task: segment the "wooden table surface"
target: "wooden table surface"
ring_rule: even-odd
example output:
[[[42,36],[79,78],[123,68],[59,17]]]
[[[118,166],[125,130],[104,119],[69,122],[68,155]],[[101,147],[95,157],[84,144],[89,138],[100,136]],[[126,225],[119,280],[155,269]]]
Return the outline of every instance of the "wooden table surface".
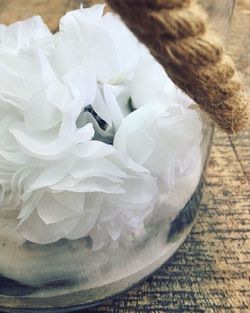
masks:
[[[206,175],[207,191],[197,223],[189,237],[175,256],[152,277],[138,287],[123,295],[97,308],[83,311],[87,313],[95,312],[116,313],[140,313],[144,312],[161,313],[165,312],[172,313],[207,313],[250,313],[250,307],[250,152],[250,129],[242,134],[235,137],[228,136],[217,130]],[[67,9],[80,5],[78,0],[0,0],[0,21],[5,24],[21,18],[30,16],[35,13],[43,16],[52,29],[57,29],[58,19]],[[233,25],[230,47],[231,52],[235,57],[250,89],[250,0],[239,0]]]

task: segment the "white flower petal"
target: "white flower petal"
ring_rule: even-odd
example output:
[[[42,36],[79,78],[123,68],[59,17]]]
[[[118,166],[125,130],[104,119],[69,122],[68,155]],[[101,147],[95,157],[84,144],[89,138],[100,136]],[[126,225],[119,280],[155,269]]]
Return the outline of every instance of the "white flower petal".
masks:
[[[42,159],[55,160],[61,158],[73,148],[77,144],[91,139],[93,135],[93,128],[91,124],[87,125],[81,129],[79,129],[73,134],[64,138],[58,138],[54,132],[39,133],[32,133],[28,134],[26,133],[24,125],[20,123],[16,123],[16,124],[12,126],[10,130],[16,139],[18,143],[26,152],[32,156]]]
[[[108,85],[110,90],[114,96],[118,104],[124,118],[125,117],[131,113],[131,109],[129,105],[130,93],[130,88],[128,80],[120,84],[116,85],[112,85],[110,84]]]
[[[18,49],[23,49],[30,45],[35,41],[52,35],[48,28],[42,20],[40,16],[35,16],[24,21],[17,22],[12,24],[8,27],[1,26],[0,38],[1,38],[0,44],[0,48],[6,48],[15,50]]]
[[[87,105],[91,103],[95,100],[97,87],[96,81],[96,77],[94,69],[87,63],[86,63],[75,68],[64,76],[63,79],[64,83],[69,87],[74,98],[78,99],[80,107],[82,108]]]
[[[104,15],[101,21],[101,26],[105,28],[109,33],[114,43],[117,54],[118,62],[119,60],[120,73],[117,73],[112,79],[112,81],[118,81],[123,79],[129,75],[131,70],[136,66],[139,61],[140,57],[140,53],[139,44],[136,38],[128,28],[121,21],[119,17],[115,16],[111,13]]]
[[[81,143],[74,148],[71,153],[75,156],[81,159],[93,159],[105,157],[115,152],[115,150],[113,146],[105,144],[103,142],[92,140],[93,141],[89,141]]]
[[[157,63],[153,61],[152,56],[149,55],[148,52],[144,52],[141,59],[140,63],[135,70],[135,75],[132,82],[131,89],[131,95],[134,106],[138,108],[148,103],[153,100],[156,95],[166,89],[174,89],[175,87],[166,74],[162,66]]]
[[[122,182],[119,178],[113,177],[108,176],[108,178],[100,176],[101,177],[96,177],[86,178],[82,180],[78,180],[74,179],[64,180],[60,183],[57,184],[50,188],[53,189],[51,190],[58,191],[65,190],[74,192],[78,192],[82,193],[83,192],[87,193],[96,192],[100,192],[114,194],[120,194],[124,193],[124,189],[122,187]]]
[[[135,140],[128,141],[127,145],[128,149],[130,152],[130,157],[134,160],[140,164],[144,164],[152,154],[154,150],[156,145],[154,141],[147,133],[145,135],[145,132],[141,131],[141,134],[139,131],[134,139]]]
[[[64,221],[69,218],[75,217],[76,219],[75,213],[76,212],[72,211],[70,207],[66,205],[66,203],[63,204],[62,201],[57,200],[61,198],[59,194],[57,195],[50,192],[45,192],[39,202],[37,206],[37,211],[39,216],[46,225],[55,224]],[[83,201],[82,207],[84,206],[84,202]],[[73,200],[72,198],[71,196],[71,200]]]
[[[105,158],[99,158],[101,159],[89,160],[81,161],[76,164],[75,165],[70,172],[73,177],[77,179],[84,177],[95,177],[100,175],[100,176],[104,175],[108,177],[126,177],[126,173],[123,171],[109,160]]]
[[[23,204],[20,212],[18,216],[18,219],[22,220],[21,221],[20,223],[28,218],[36,208],[42,196],[44,191],[42,190],[38,190],[30,195]]]
[[[9,196],[5,201],[5,206],[12,210],[17,208],[20,204],[22,200],[21,196],[25,188],[24,188],[27,182],[27,178],[31,175],[32,175],[32,170],[29,168],[21,168],[21,169],[15,172],[12,177],[11,182],[11,194],[9,194]]]
[[[107,106],[107,110],[115,128],[116,129],[118,129],[123,119],[123,115],[121,110],[119,106],[117,101],[112,92],[112,90],[108,84],[104,84],[103,87],[103,89],[104,99]]]
[[[95,111],[107,124],[112,125],[112,120],[108,113],[109,113],[107,107],[107,106],[104,100],[103,96],[99,88],[97,89],[96,98],[92,105]]]
[[[12,54],[8,55],[8,59],[4,61],[6,52],[0,51],[0,68],[1,72],[0,79],[0,98],[5,101],[8,101],[18,109],[23,110],[27,101],[28,101],[36,94],[41,91],[52,83],[56,83],[57,81],[55,74],[46,56],[39,50],[35,50],[21,51],[17,56]]]
[[[74,165],[76,161],[77,160],[73,157],[69,157],[61,160],[57,162],[50,166],[47,166],[41,173],[38,178],[34,181],[32,185],[30,186],[28,191],[30,191],[46,187],[49,187],[56,184],[62,180],[70,171]]]
[[[17,231],[27,240],[37,244],[49,244],[57,241],[61,239],[66,237],[77,224],[79,219],[75,218],[65,220],[60,223],[52,224],[48,225],[43,222],[36,210],[31,214],[30,218],[25,220],[18,226]]]
[[[60,23],[60,31],[64,33],[69,33],[70,36],[76,32],[77,32],[79,25],[76,25],[76,22],[79,23],[79,21],[82,22],[93,24],[95,25],[100,19],[102,17],[104,9],[104,5],[98,4],[89,8],[77,10],[66,13],[66,15],[61,18]]]
[[[149,205],[156,200],[155,199],[155,198],[157,194],[158,188],[157,189],[156,179],[155,179],[148,175],[132,179],[128,179],[124,181],[124,183],[123,188],[127,191],[121,195],[119,195],[119,201],[117,196],[115,194],[113,198],[111,195],[110,199],[114,199],[118,200],[117,203],[118,206],[123,206],[123,207],[127,205],[130,207],[132,205],[141,205],[144,207]]]
[[[159,105],[154,107],[151,105],[147,105],[138,109],[127,116],[123,121],[115,136],[114,141],[114,146],[120,151],[125,152],[127,151],[128,141],[133,138],[133,134],[139,132],[141,137],[144,131],[146,133],[147,127],[153,123],[154,123],[157,118],[165,111],[165,108]],[[139,147],[144,149],[144,146]],[[143,150],[142,153],[143,155]]]
[[[54,197],[57,201],[66,206],[76,214],[82,214],[83,211],[85,207],[85,202],[86,194],[84,193],[77,193],[64,191],[59,193],[54,193]]]
[[[48,130],[52,128],[57,126],[60,122],[62,117],[61,113],[56,106],[48,101],[46,91],[33,97],[30,101],[30,105],[26,107],[25,112],[25,126],[28,131],[39,131]]]
[[[76,226],[67,237],[67,239],[73,240],[86,236],[94,227],[97,221],[102,206],[103,198],[99,195],[94,193],[93,195],[87,197],[85,205],[85,209],[79,220],[78,224]]]
[[[97,216],[96,212],[89,211],[85,211],[82,215],[78,222],[78,223],[71,232],[66,238],[70,240],[75,240],[84,237],[92,230],[96,223],[97,219],[98,216]]]

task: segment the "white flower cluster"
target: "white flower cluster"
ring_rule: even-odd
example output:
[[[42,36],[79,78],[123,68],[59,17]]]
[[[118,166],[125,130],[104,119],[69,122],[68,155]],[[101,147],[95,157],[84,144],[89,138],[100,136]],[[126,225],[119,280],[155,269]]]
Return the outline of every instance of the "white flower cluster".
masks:
[[[103,15],[103,5],[97,5],[87,9],[82,9],[70,12],[61,19],[59,32],[53,35],[39,16],[8,26],[0,25],[0,210],[1,214],[12,212],[18,220],[17,232],[26,240],[40,244],[49,244],[63,238],[72,240],[87,236],[93,239],[93,249],[98,249],[111,239],[116,241],[123,231],[129,231],[141,226],[152,211],[161,189],[167,190],[173,186],[177,177],[188,175],[200,157],[201,123],[198,113],[189,107],[190,100],[179,92],[160,66],[134,37],[119,19],[111,14]]]

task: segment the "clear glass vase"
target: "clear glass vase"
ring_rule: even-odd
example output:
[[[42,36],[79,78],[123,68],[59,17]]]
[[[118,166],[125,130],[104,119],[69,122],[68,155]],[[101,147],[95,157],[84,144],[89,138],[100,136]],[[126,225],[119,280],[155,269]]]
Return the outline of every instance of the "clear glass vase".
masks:
[[[139,230],[111,245],[97,251],[92,250],[89,238],[74,240],[61,240],[55,243],[46,245],[40,245],[28,242],[21,245],[14,242],[11,238],[7,239],[0,235],[0,310],[4,312],[69,312],[97,304],[130,288],[150,275],[166,262],[175,253],[186,238],[193,226],[202,197],[204,184],[203,176],[209,154],[213,136],[213,124],[204,116],[201,147],[201,165],[188,178],[180,179],[171,191],[166,194],[161,194],[153,211],[146,221],[143,229]],[[235,0],[202,0],[201,2],[209,13],[211,24],[220,34],[223,38],[227,36],[234,8]],[[41,4],[38,8],[26,10],[22,7],[18,18],[41,14],[49,10],[43,10],[46,1],[40,0]],[[52,10],[60,7],[61,12],[54,12],[59,16],[65,10],[78,7],[81,1],[73,0],[69,1],[62,1],[58,7],[52,5]],[[50,25],[56,31],[56,25],[53,21]],[[50,16],[46,16],[47,19],[50,23]],[[88,1],[89,5],[94,1]],[[6,4],[6,10],[10,9]]]

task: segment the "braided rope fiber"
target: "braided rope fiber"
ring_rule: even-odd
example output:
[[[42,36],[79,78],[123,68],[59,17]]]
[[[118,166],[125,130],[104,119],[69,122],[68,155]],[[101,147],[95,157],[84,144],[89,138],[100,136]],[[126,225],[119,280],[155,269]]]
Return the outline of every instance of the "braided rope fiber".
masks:
[[[233,134],[238,132],[247,127],[249,120],[249,111],[248,100],[238,73],[232,60],[225,52],[222,41],[219,38],[208,26],[206,12],[198,5],[196,0],[107,0],[112,9],[120,15],[128,26],[138,38],[142,42],[149,48],[153,56],[162,64],[169,76],[174,82],[178,86],[196,102],[210,117],[214,121],[224,130],[228,133]]]

